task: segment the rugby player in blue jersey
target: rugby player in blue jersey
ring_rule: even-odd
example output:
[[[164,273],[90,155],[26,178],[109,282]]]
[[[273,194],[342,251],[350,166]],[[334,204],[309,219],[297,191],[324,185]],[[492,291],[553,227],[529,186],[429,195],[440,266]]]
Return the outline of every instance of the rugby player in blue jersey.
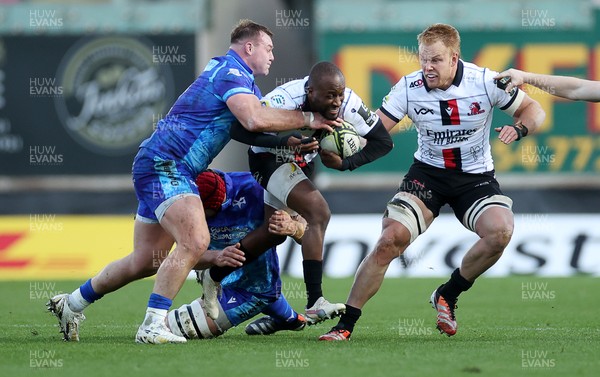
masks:
[[[282,295],[278,259],[274,244],[262,256],[224,279],[219,304],[219,314],[215,321],[205,316],[200,304],[200,299],[171,312],[169,318],[170,326],[178,336],[186,338],[205,338],[219,335],[228,329],[262,312],[269,315],[249,324],[248,334],[270,334],[280,330],[302,330],[307,322],[293,310]],[[289,235],[299,242],[304,232],[306,222],[301,218],[294,220],[282,212],[275,212],[269,224],[263,224],[264,218],[263,190],[249,172],[235,172],[227,173],[209,170],[198,175],[196,181],[202,201],[211,240],[208,250],[204,253],[195,268],[204,269],[213,265],[224,266],[240,266],[244,260],[244,253],[239,249],[241,240],[254,230],[263,227],[275,235],[274,240],[280,243]],[[110,264],[101,272],[70,294],[62,294],[51,299],[50,308],[58,317],[62,333],[66,341],[79,341],[79,324],[84,320],[83,309],[104,295],[114,291],[135,280],[155,274],[160,263],[165,263],[166,253],[157,254],[150,260],[141,260],[134,253]],[[62,316],[58,316],[56,304],[65,302],[60,312]],[[66,312],[70,322],[63,320]],[[187,320],[186,315],[190,315],[191,319]],[[93,285],[93,293],[89,292]],[[122,272],[115,275],[114,271]]]
[[[134,229],[134,251],[123,263],[109,264],[101,274],[110,277],[111,283],[90,282],[78,295],[54,297],[50,302],[50,309],[59,317],[62,331],[69,340],[77,340],[75,317],[68,312],[69,304],[80,310],[84,302],[99,298],[99,292],[112,291],[141,276],[142,266],[151,265],[157,254],[167,256],[158,271],[144,320],[137,332],[136,341],[142,343],[183,343],[187,339],[172,334],[166,326],[164,320],[174,298],[188,275],[207,249],[210,240],[203,207],[193,178],[206,169],[212,160],[230,140],[229,130],[233,122],[238,121],[250,131],[292,130],[304,127],[330,129],[337,121],[327,120],[317,113],[266,108],[260,105],[261,93],[254,80],[254,75],[267,75],[273,59],[272,32],[267,28],[248,20],[243,20],[232,30],[230,48],[226,55],[211,59],[200,76],[181,94],[164,119],[159,121],[153,134],[141,144],[132,169],[134,187],[139,202]],[[174,242],[177,246],[169,253]]]
[[[293,310],[282,294],[278,257],[274,246],[252,262],[235,271],[221,281],[221,294],[218,299],[218,314],[214,320],[207,315],[202,297],[168,313],[167,324],[173,333],[188,339],[211,338],[220,335],[229,329],[261,313],[267,314],[246,326],[246,332],[250,335],[267,335],[282,330],[302,330],[306,324],[304,317]],[[236,249],[232,251],[238,252],[241,240],[251,231],[260,227],[263,223],[264,210],[263,197],[264,191],[249,172],[224,173],[216,171],[208,171],[199,175],[197,181],[205,208],[211,239],[208,253],[219,253],[219,250]],[[284,212],[276,212],[268,223],[272,231],[280,235],[289,235],[299,241],[304,233],[305,223],[300,216],[296,221]]]

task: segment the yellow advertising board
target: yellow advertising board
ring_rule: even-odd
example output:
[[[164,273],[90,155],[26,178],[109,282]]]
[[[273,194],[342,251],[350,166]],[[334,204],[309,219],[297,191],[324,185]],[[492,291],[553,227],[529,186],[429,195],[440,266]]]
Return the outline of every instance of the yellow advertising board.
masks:
[[[125,256],[132,251],[134,219],[130,216],[82,216],[42,214],[33,214],[26,216],[0,216],[0,280],[84,279],[96,275],[107,263]]]

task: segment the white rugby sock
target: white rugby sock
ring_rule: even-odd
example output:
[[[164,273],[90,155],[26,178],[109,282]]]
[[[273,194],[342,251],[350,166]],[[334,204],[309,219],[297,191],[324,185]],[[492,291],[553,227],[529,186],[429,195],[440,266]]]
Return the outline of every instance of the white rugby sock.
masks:
[[[69,295],[68,298],[67,303],[70,309],[75,312],[81,312],[87,307],[91,304],[91,303],[84,299],[81,293],[79,288],[78,288]]]
[[[166,318],[167,314],[168,311],[166,309],[162,309],[152,308],[148,307],[146,313],[144,321],[144,324],[149,324],[153,322],[162,321],[164,322]]]

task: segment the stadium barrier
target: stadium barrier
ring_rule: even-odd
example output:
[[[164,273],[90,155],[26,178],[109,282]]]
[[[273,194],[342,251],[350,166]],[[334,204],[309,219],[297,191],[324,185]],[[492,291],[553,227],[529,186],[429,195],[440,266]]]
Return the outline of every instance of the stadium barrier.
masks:
[[[0,216],[0,280],[82,279],[95,275],[108,263],[128,254],[132,248],[133,219],[129,216],[68,216],[45,214],[34,214],[27,216]],[[514,234],[511,243],[498,263],[487,272],[487,276],[505,276],[513,274],[547,276],[600,275],[600,255],[597,251],[600,245],[600,215],[534,214],[516,214]],[[464,252],[476,241],[477,236],[467,230],[451,215],[442,214],[422,236],[401,257],[392,263],[386,277],[429,277],[446,276],[459,265]],[[380,233],[380,215],[333,215],[326,235],[324,267],[326,276],[335,277],[353,276],[361,260],[373,247]],[[302,277],[301,253],[298,245],[289,240],[278,248],[282,272],[294,277]]]

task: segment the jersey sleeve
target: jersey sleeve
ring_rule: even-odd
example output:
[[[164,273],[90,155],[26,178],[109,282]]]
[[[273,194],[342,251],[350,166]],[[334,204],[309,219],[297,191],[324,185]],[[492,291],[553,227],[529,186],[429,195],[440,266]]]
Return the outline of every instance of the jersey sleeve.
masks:
[[[244,94],[254,94],[253,89],[253,82],[251,78],[237,68],[223,67],[213,79],[213,84],[216,94],[221,97],[225,103],[232,95],[243,93]]]
[[[498,88],[493,78],[499,73],[492,70],[486,69],[484,73],[484,84],[492,106],[497,107],[510,115],[512,115],[520,105],[524,97],[524,92],[517,88],[513,89],[510,93],[506,93],[503,89]]]
[[[379,118],[376,114],[367,107],[362,100],[354,91],[350,91],[348,101],[344,110],[343,119],[352,124],[355,128],[360,136],[364,136],[369,133],[378,122]]]
[[[278,87],[273,90],[265,95],[261,100],[261,102],[264,106],[282,109],[291,110],[296,109],[296,105],[292,98],[291,94],[287,91],[280,87]]]
[[[393,86],[388,94],[384,97],[380,108],[381,112],[396,122],[399,122],[406,114],[408,110],[408,103],[406,77],[402,77],[400,81]]]

